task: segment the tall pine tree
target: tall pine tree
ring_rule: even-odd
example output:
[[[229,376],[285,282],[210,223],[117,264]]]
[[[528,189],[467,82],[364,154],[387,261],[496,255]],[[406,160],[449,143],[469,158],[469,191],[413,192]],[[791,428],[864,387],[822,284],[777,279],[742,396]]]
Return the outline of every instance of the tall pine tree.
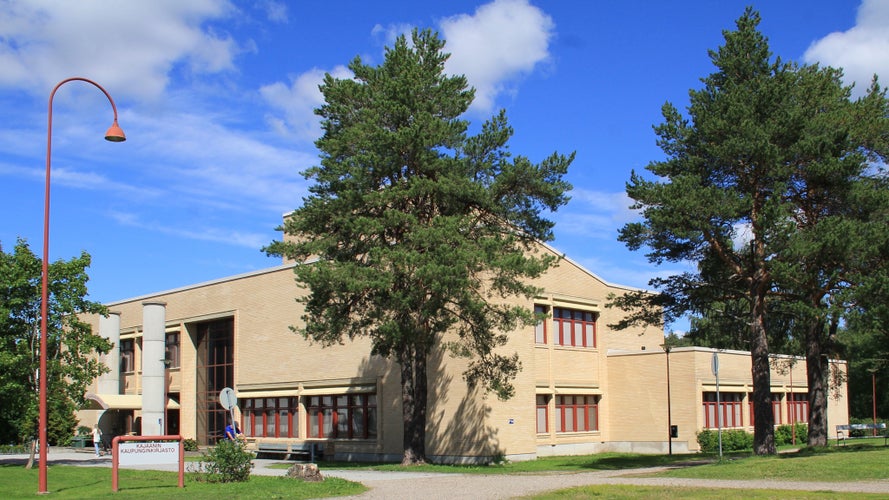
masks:
[[[752,361],[754,417],[754,450],[758,455],[775,453],[770,376],[770,340],[779,335],[782,342],[801,325],[805,338],[810,398],[816,408],[825,409],[823,353],[830,338],[828,303],[849,282],[842,280],[851,258],[836,242],[838,228],[848,227],[853,188],[864,175],[870,159],[881,157],[886,136],[884,94],[874,85],[866,98],[852,103],[836,69],[794,65],[772,57],[766,38],[758,31],[759,15],[750,8],[736,21],[737,30],[724,32],[725,45],[709,53],[716,71],[703,79],[703,89],[690,91],[690,103],[685,116],[669,103],[663,107],[664,122],[656,127],[658,143],[668,158],[652,163],[646,168],[661,180],[648,180],[634,172],[626,191],[644,215],[644,222],[627,224],[619,236],[631,249],[650,248],[649,259],[655,263],[693,261],[699,265],[696,271],[651,282],[665,295],[648,298],[640,294],[613,302],[620,305],[664,303],[671,315],[692,311],[713,318],[715,307],[731,305],[733,311],[743,310]],[[820,413],[811,413],[816,429],[824,430]],[[769,326],[787,325],[771,336]],[[810,442],[817,444],[819,433],[810,434]],[[651,319],[651,310],[637,317]]]
[[[574,156],[552,155],[536,165],[523,156],[511,156],[506,145],[512,133],[503,111],[484,124],[477,135],[467,136],[467,122],[459,118],[471,104],[474,94],[464,77],[444,74],[444,41],[430,31],[414,31],[410,39],[402,35],[386,53],[385,61],[378,67],[366,65],[358,57],[349,65],[355,79],[337,79],[327,75],[321,88],[325,102],[317,112],[321,117],[324,134],[316,143],[321,153],[320,165],[304,173],[311,182],[310,194],[281,227],[288,238],[272,243],[266,251],[302,262],[318,259],[295,268],[296,281],[306,289],[304,325],[297,329],[308,338],[328,345],[364,335],[372,340],[372,354],[390,358],[401,366],[404,464],[425,462],[427,394],[427,360],[435,345],[448,346],[453,354],[472,359],[465,377],[470,384],[480,384],[505,399],[513,394],[511,379],[520,368],[519,359],[498,349],[506,343],[506,334],[522,324],[532,324],[535,316],[529,307],[507,305],[503,297],[531,297],[538,291],[528,283],[555,263],[552,258],[535,252],[537,242],[551,240],[553,223],[541,215],[566,203],[569,186],[562,178]]]

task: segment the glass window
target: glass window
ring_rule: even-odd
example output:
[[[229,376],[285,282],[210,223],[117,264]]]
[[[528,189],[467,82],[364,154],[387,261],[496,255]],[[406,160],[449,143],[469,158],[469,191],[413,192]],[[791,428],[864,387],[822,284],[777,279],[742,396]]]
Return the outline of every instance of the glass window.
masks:
[[[120,371],[123,373],[134,372],[135,370],[134,364],[135,356],[134,339],[124,339],[120,341]]]
[[[543,395],[536,395],[537,423],[537,433],[548,433],[548,397]]]
[[[559,345],[581,347],[595,347],[596,343],[595,334],[595,316],[592,312],[575,310],[556,307],[553,311],[555,335],[555,343]]]
[[[556,432],[586,432],[598,430],[598,396],[556,396],[556,411],[557,417],[556,421]]]
[[[537,323],[535,329],[535,342],[538,344],[546,344],[547,340],[546,331],[546,327],[547,319],[540,319]],[[546,307],[539,305],[535,305],[534,310],[535,314],[541,315],[542,314],[546,314]]]
[[[165,359],[168,368],[180,368],[180,336],[179,332],[171,332],[166,334],[165,349]]]
[[[261,398],[245,399],[243,405],[244,428],[252,437],[297,437],[297,430],[290,424],[298,414],[297,398],[284,398]]]
[[[319,438],[360,439],[376,438],[376,399],[374,394],[354,394],[352,395],[322,396],[314,396],[307,399],[308,437]]]

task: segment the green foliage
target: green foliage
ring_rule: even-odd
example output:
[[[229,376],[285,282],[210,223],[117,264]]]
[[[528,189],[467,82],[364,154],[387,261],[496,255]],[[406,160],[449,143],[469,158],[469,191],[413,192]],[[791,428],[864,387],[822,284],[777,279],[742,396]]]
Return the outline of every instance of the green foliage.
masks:
[[[766,38],[758,31],[759,15],[749,7],[736,23],[737,30],[724,32],[725,44],[709,53],[716,70],[702,80],[703,88],[690,90],[690,103],[684,114],[668,102],[662,109],[664,122],[654,127],[666,159],[648,164],[649,177],[633,172],[626,191],[645,220],[624,225],[618,238],[633,250],[647,248],[650,262],[696,262],[696,271],[655,279],[648,284],[660,293],[638,293],[612,298],[610,306],[634,308],[636,312],[615,326],[621,328],[637,322],[660,323],[660,307],[667,321],[690,312],[700,316],[698,337],[722,347],[745,347],[753,353],[753,399],[764,403],[770,394],[769,348],[803,346],[810,356],[808,380],[823,380],[821,356],[836,352],[835,329],[853,300],[844,298],[847,290],[863,282],[861,273],[885,267],[886,241],[885,189],[872,164],[888,158],[889,108],[885,92],[874,82],[862,99],[851,100],[851,88],[843,86],[841,71],[830,67],[802,66],[773,58]],[[772,415],[768,404],[757,404],[755,408],[756,453],[774,453]],[[813,420],[824,421],[827,400],[813,402]]]
[[[199,467],[202,472],[201,479],[209,482],[218,483],[241,482],[248,481],[253,465],[254,454],[246,450],[243,443],[239,440],[226,440],[220,441],[207,452],[203,454]]]
[[[792,427],[788,424],[778,426],[775,431],[775,440],[776,446],[790,445],[794,443],[793,439],[792,430],[796,433],[795,443],[800,446],[804,446],[807,444],[808,428],[807,424],[803,423],[797,423]]]
[[[530,283],[556,262],[557,257],[540,251],[539,242],[552,239],[553,222],[543,216],[567,203],[570,185],[562,179],[574,157],[554,154],[536,164],[522,156],[511,156],[507,143],[513,132],[503,111],[482,125],[479,135],[467,136],[468,123],[460,118],[474,98],[465,77],[444,74],[444,41],[430,31],[414,31],[411,37],[400,36],[379,67],[365,65],[359,57],[348,66],[355,78],[337,79],[327,74],[321,89],[325,102],[316,112],[321,116],[324,136],[315,143],[321,152],[321,163],[303,173],[313,184],[301,207],[292,212],[281,228],[287,238],[272,243],[265,251],[311,265],[295,266],[296,281],[310,292],[304,297],[303,325],[294,330],[323,345],[333,345],[357,337],[370,337],[373,354],[392,358],[401,365],[404,409],[409,427],[405,432],[421,449],[425,430],[426,362],[436,345],[444,347],[453,355],[470,359],[465,379],[506,399],[514,393],[511,381],[520,368],[517,355],[500,352],[509,332],[535,323],[531,300],[540,291]],[[504,297],[525,299],[526,307],[509,306]]]
[[[49,264],[49,296],[47,329],[48,347],[47,352],[48,444],[67,445],[76,427],[75,412],[84,401],[84,395],[89,384],[107,369],[95,355],[109,352],[111,347],[107,340],[93,333],[89,325],[80,320],[79,313],[102,314],[106,312],[101,304],[87,300],[87,268],[90,263],[90,256],[85,253],[67,262],[60,260]],[[19,240],[11,254],[0,251],[0,442],[21,442],[35,438],[38,412],[38,382],[35,376],[39,367],[41,279],[42,261],[32,253],[25,241]]]
[[[731,452],[749,450],[753,449],[753,435],[745,431],[737,429],[724,429],[722,432],[722,448],[723,452]],[[706,429],[697,433],[697,441],[703,453],[717,453],[719,450],[719,434],[718,430]]]
[[[199,448],[196,440],[191,438],[188,438],[183,440],[183,445],[184,451],[198,451]]]

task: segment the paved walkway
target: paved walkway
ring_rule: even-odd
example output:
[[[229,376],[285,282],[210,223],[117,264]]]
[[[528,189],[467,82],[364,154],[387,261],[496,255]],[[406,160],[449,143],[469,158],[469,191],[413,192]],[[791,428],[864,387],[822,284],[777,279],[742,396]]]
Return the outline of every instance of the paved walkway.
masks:
[[[325,476],[339,477],[367,485],[371,490],[351,498],[364,500],[437,499],[506,499],[569,487],[600,484],[721,488],[820,491],[843,493],[852,492],[884,494],[889,498],[889,479],[876,481],[838,483],[834,482],[759,480],[719,480],[643,477],[637,475],[658,471],[664,468],[561,473],[555,472],[500,475],[456,474],[417,472],[393,472],[358,470],[322,470]],[[109,456],[95,457],[91,450],[75,451],[65,448],[52,448],[49,454],[49,464],[101,467],[111,467],[111,460]],[[284,476],[286,469],[268,467],[281,461],[275,460],[255,459],[253,475]],[[0,455],[0,464],[25,463],[28,455]],[[177,470],[177,465],[161,466],[129,467],[130,468]]]

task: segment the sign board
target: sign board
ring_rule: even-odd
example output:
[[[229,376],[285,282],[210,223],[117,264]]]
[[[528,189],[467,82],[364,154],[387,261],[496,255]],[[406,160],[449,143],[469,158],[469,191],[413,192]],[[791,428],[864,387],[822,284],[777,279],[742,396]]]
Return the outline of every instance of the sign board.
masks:
[[[227,410],[232,410],[237,404],[237,396],[236,398],[233,388],[226,387],[220,391],[219,398],[220,404]]]
[[[719,372],[719,366],[718,353],[714,352],[712,356],[711,369],[712,372],[714,376],[718,376]]]
[[[119,444],[119,465],[143,465],[166,464],[175,464],[179,462],[180,456],[180,442],[134,441],[136,442],[123,442]]]

